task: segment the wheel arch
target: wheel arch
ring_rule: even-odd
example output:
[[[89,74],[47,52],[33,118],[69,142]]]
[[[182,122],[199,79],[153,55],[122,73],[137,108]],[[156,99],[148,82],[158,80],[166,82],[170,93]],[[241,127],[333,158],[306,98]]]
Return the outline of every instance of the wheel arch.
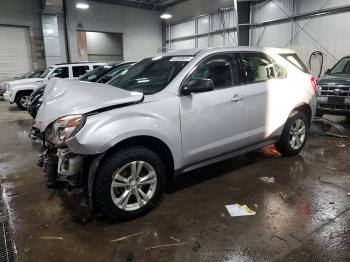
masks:
[[[16,102],[20,94],[21,95],[23,93],[30,93],[30,94],[35,90],[33,89],[27,88],[29,89],[22,89],[17,91],[15,95],[14,101]]]
[[[153,136],[145,135],[141,135],[139,136],[135,136],[127,138],[119,142],[105,152],[104,157],[101,161],[111,153],[121,148],[131,146],[143,146],[148,148],[155,152],[162,160],[165,166],[167,173],[167,180],[171,181],[174,176],[174,157],[168,145],[160,139]]]
[[[310,126],[312,118],[312,110],[310,105],[306,103],[299,103],[301,104],[296,105],[290,113],[289,115],[290,117],[293,112],[294,111],[298,111],[304,113],[306,115],[308,122],[308,126]]]

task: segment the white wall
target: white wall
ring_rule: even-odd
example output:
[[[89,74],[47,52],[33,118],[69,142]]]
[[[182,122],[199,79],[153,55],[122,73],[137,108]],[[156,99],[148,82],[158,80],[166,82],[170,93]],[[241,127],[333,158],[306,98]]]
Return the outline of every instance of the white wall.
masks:
[[[294,49],[305,63],[307,63],[310,55],[313,51],[319,50],[323,52],[325,56],[325,63],[323,68],[323,72],[334,65],[336,61],[346,55],[350,55],[350,27],[348,21],[350,21],[350,12],[346,13],[342,13],[312,18],[312,19],[297,20],[297,24],[292,25],[292,22],[256,28],[251,30],[251,45],[267,46],[286,47]],[[328,8],[346,5],[350,4],[350,0],[334,0],[330,1],[324,0],[295,0],[295,10],[296,14],[304,13],[317,10],[321,8]],[[288,17],[271,1],[252,7],[252,18],[253,22],[259,22]],[[289,16],[293,14],[293,5],[291,0],[275,0]],[[299,28],[304,27],[305,32]]]
[[[209,34],[209,31],[214,32],[218,30],[223,29],[223,25],[220,20],[219,16],[217,12],[219,8],[234,8],[234,0],[190,0],[174,6],[169,11],[173,16],[170,21],[171,25],[171,40],[176,40],[170,44],[167,44],[167,50],[172,50],[192,48],[200,48],[224,46],[237,45],[237,34],[234,32],[226,32],[224,36],[221,34]],[[226,28],[233,28],[236,24],[236,19],[234,10],[231,9],[226,16]],[[191,39],[181,40],[176,38],[178,38],[194,36],[196,34],[207,34],[200,37],[195,37]],[[169,41],[169,27],[167,27],[167,32],[166,37]],[[203,16],[197,19],[192,18],[199,16]],[[197,24],[197,32],[196,29],[196,22]]]
[[[73,61],[80,61],[85,58],[79,58],[77,46],[77,30],[102,32],[123,33],[124,60],[138,60],[153,55],[158,52],[161,47],[161,21],[159,17],[160,13],[154,11],[127,7],[104,3],[90,2],[90,8],[86,10],[75,9],[75,1],[67,1],[67,10],[69,33],[69,45]]]
[[[217,10],[218,8],[231,7],[233,6],[233,0],[190,0],[174,6],[168,11],[173,15],[172,22],[197,16],[204,14],[207,14]]]

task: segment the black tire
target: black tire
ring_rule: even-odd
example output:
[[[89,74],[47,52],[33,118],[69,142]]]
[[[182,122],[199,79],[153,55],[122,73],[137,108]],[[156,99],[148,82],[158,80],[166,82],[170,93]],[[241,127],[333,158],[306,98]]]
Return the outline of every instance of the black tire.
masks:
[[[309,126],[309,122],[306,116],[303,112],[297,111],[293,111],[289,118],[288,119],[284,127],[284,128],[280,141],[275,144],[276,150],[284,156],[294,156],[300,153],[304,147],[307,139]],[[304,123],[305,127],[305,137],[300,147],[296,148],[298,149],[292,147],[290,142],[291,136],[291,127],[295,124],[297,120],[301,120]]]
[[[27,106],[22,102],[25,97],[27,97],[27,101],[28,101],[30,94],[31,96],[32,91],[24,91],[20,93],[19,93],[16,98],[16,103],[18,108],[22,110],[27,110]]]
[[[160,157],[154,152],[146,147],[138,146],[129,146],[121,149],[113,153],[104,160],[98,169],[96,175],[93,188],[93,201],[96,211],[101,212],[104,217],[111,219],[126,220],[138,217],[148,212],[156,206],[160,199],[164,186],[166,174],[166,169]],[[113,174],[119,169],[134,161],[142,161],[146,162],[152,166],[156,174],[157,182],[153,195],[145,205],[135,210],[131,211],[120,208],[113,202],[111,190],[112,180]]]

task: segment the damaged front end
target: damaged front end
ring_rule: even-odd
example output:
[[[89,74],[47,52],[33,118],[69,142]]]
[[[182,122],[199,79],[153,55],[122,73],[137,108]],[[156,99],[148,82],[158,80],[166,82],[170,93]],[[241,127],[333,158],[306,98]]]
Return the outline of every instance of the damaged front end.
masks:
[[[83,157],[70,152],[68,148],[58,149],[53,146],[49,146],[44,152],[43,157],[44,158],[43,165],[43,173],[47,176],[48,182],[48,187],[54,187],[60,183],[65,183],[70,186],[76,188],[83,187],[83,175],[82,175],[84,159]]]
[[[64,182],[65,183],[72,187],[83,187],[83,175],[82,173],[84,165],[84,158],[82,155],[78,155],[72,152],[66,145],[66,141],[73,137],[83,126],[85,122],[85,115],[72,115],[60,118],[47,127],[44,133],[44,141],[43,145],[44,149],[43,158],[43,166],[44,172],[47,176],[48,180],[48,186],[53,187],[60,183]]]
[[[94,175],[96,171],[103,152],[98,152],[98,150],[83,150],[87,147],[93,148],[97,145],[95,140],[84,139],[81,141],[77,141],[77,137],[84,127],[88,133],[94,125],[90,123],[89,127],[85,127],[89,119],[94,116],[103,112],[134,104],[141,103],[144,97],[142,93],[131,92],[106,85],[86,83],[61,79],[54,79],[54,81],[50,81],[45,90],[43,98],[43,103],[40,107],[33,125],[31,137],[42,141],[43,148],[42,149],[41,165],[48,179],[48,187],[62,187],[62,185],[71,188],[78,188],[83,189],[89,196],[89,202],[91,205],[91,193]],[[78,150],[71,145],[78,142]]]

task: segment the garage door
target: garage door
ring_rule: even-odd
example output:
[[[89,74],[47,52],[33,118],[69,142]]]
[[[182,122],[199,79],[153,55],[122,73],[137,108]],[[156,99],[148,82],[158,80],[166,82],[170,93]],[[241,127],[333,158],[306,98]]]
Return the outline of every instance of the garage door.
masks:
[[[23,74],[33,69],[30,40],[29,36],[29,32],[28,28],[27,28],[0,26],[0,80],[2,80]]]

